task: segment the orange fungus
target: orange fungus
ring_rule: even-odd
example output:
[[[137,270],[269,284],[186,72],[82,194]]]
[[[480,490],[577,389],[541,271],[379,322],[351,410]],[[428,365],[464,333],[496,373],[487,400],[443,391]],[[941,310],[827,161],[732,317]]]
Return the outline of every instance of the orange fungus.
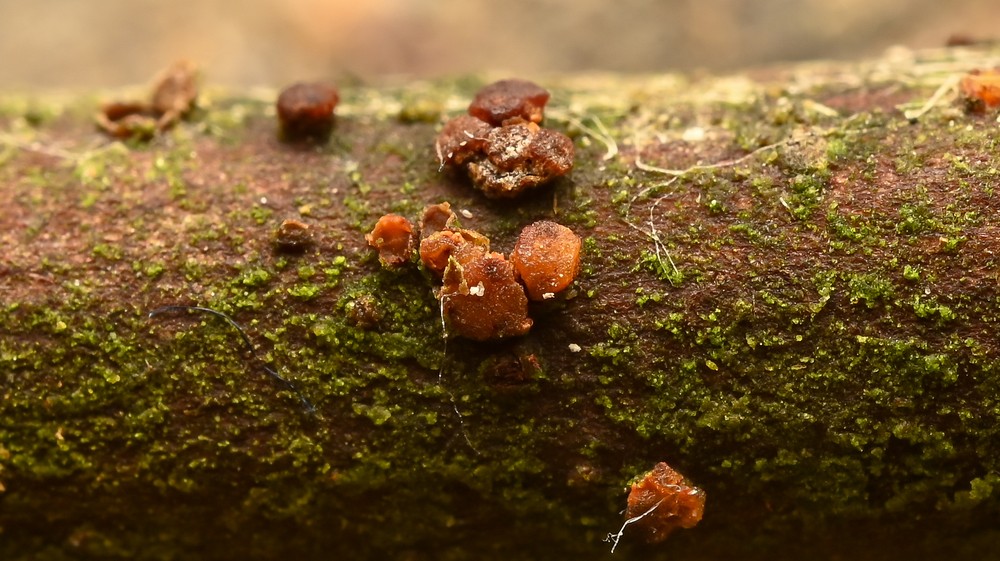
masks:
[[[634,527],[645,534],[645,538],[648,543],[658,543],[663,541],[677,528],[692,528],[702,519],[706,497],[705,491],[688,484],[683,476],[664,462],[660,462],[640,480],[633,484],[628,495],[626,517],[634,520]]]
[[[426,206],[420,221],[420,232],[421,238],[426,238],[434,233],[451,227],[457,219],[448,202],[443,202],[438,204]]]
[[[983,71],[976,70],[966,75],[961,79],[960,88],[968,109],[971,112],[981,113],[1000,106],[1000,68]]]
[[[489,198],[512,198],[526,190],[548,182],[569,172],[572,168],[575,150],[572,141],[563,134],[540,127],[533,123],[520,123],[494,128],[487,137],[485,158],[467,163],[467,170],[475,185]]]
[[[522,287],[516,280],[513,266],[499,253],[486,253],[468,260],[464,265],[452,256],[446,269],[440,294],[443,316],[448,327],[449,333],[478,341],[483,341],[527,334],[533,322],[527,315],[527,298]]]
[[[421,261],[428,270],[437,277],[441,277],[453,256],[460,264],[464,264],[473,258],[489,252],[489,240],[483,235],[471,230],[453,230],[447,229],[435,233],[421,240],[419,251]]]
[[[566,174],[572,169],[575,152],[572,140],[564,134],[540,127],[544,107],[549,98],[549,93],[538,85],[522,80],[504,80],[485,87],[478,92],[466,115],[459,116],[447,122],[439,133],[435,146],[440,165],[463,171],[469,175],[474,185],[490,198],[514,198],[526,190],[551,181]]]
[[[460,166],[473,159],[481,157],[486,145],[486,137],[492,127],[484,121],[468,115],[463,115],[447,121],[441,131],[436,142],[436,149],[440,165],[449,165]]]
[[[379,259],[385,267],[397,267],[406,263],[412,255],[414,242],[413,227],[409,220],[404,217],[394,214],[387,214],[380,218],[371,232],[365,236],[369,244],[379,252]]]
[[[545,300],[566,289],[573,281],[579,270],[582,240],[568,228],[550,221],[538,221],[523,229],[511,254],[511,260],[527,291],[529,297],[536,301]]]

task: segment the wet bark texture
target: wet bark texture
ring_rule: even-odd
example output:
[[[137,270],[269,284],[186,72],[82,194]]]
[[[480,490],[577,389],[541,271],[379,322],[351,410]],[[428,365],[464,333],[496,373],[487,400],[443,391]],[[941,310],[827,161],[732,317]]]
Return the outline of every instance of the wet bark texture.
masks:
[[[621,525],[628,482],[664,460],[708,493],[703,523],[650,547],[627,531],[614,556],[625,559],[941,558],[981,559],[1000,548],[1000,377],[996,113],[967,114],[953,87],[958,75],[996,63],[996,51],[953,50],[921,53],[894,52],[875,62],[814,64],[722,77],[564,77],[543,82],[552,92],[545,125],[573,136],[577,163],[570,177],[515,201],[488,201],[464,179],[439,170],[432,143],[443,119],[463,112],[481,79],[345,89],[331,141],[318,147],[279,142],[271,92],[206,90],[191,118],[147,143],[113,143],[92,125],[100,96],[0,96],[0,314],[0,557],[7,559],[604,559],[610,551],[602,539]],[[572,295],[532,307],[533,327],[525,337],[490,344],[444,338],[431,278],[416,266],[384,271],[363,239],[380,215],[391,211],[415,218],[425,205],[444,201],[465,212],[461,224],[490,236],[495,250],[509,252],[521,227],[537,219],[556,220],[584,237],[583,268]],[[286,217],[310,224],[313,244],[300,254],[276,250],[274,233]],[[252,354],[232,326],[212,315],[178,312],[146,315],[162,305],[203,305],[228,314],[247,329]],[[288,378],[317,409],[314,415],[261,364]]]

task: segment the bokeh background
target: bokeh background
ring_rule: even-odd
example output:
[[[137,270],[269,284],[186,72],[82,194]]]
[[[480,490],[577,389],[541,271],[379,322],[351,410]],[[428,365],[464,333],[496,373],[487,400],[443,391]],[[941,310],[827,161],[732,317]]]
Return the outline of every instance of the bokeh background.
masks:
[[[159,69],[177,58],[189,58],[202,65],[210,82],[232,85],[278,85],[299,79],[356,77],[365,80],[440,76],[480,71],[507,72],[525,77],[556,72],[596,71],[643,72],[702,69],[716,71],[809,58],[849,58],[878,54],[891,45],[922,47],[941,46],[954,33],[986,40],[1000,36],[1000,0],[172,0],[0,0],[0,89],[112,87],[146,82]]]

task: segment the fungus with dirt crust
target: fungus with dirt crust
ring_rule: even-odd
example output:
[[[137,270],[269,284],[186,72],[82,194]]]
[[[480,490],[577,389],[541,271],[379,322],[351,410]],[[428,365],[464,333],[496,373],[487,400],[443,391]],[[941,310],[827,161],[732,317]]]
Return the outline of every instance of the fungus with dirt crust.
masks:
[[[513,198],[528,190],[565,175],[572,169],[575,152],[573,142],[564,134],[540,127],[544,106],[549,98],[549,93],[535,84],[521,80],[504,80],[485,87],[478,93],[469,108],[469,114],[457,117],[447,122],[437,137],[435,148],[440,166],[464,171],[478,188],[489,198]]]
[[[631,486],[627,500],[626,521],[617,534],[609,534],[607,540],[613,543],[612,552],[622,536],[626,527],[632,525],[643,534],[646,543],[658,543],[664,541],[677,528],[689,529],[698,524],[703,516],[706,498],[704,491],[689,484],[682,475],[664,462],[660,462]]]

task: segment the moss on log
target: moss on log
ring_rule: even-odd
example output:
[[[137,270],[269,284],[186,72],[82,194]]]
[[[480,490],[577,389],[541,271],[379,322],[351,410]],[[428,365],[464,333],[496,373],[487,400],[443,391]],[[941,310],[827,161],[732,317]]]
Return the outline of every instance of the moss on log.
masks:
[[[979,559],[1000,549],[1000,295],[997,290],[1000,243],[996,114],[967,115],[952,88],[964,71],[996,64],[997,51],[893,52],[881,60],[803,65],[717,78],[591,76],[554,78],[546,125],[573,136],[578,151],[572,176],[515,202],[487,201],[460,178],[439,171],[432,144],[442,119],[463,111],[480,79],[345,89],[331,143],[313,148],[278,141],[272,92],[207,91],[192,118],[144,145],[111,142],[93,127],[99,96],[0,95],[0,466],[0,556],[4,559],[602,559],[609,555],[605,535],[620,526],[627,482],[664,460],[709,494],[704,522],[652,548],[625,537],[614,556],[626,559],[800,559],[804,557]],[[572,297],[532,308],[535,326],[526,337],[490,344],[444,339],[431,281],[416,267],[384,271],[363,236],[386,211],[415,217],[425,205],[445,200],[467,212],[461,220],[508,252],[523,225],[543,217],[568,225],[584,238],[583,270]],[[227,313],[244,326],[261,360],[293,382],[318,410],[311,416],[289,390],[265,375],[231,326],[208,315],[147,313],[163,305],[200,305]],[[273,233],[286,217],[311,224],[316,243],[301,255],[275,251]]]

